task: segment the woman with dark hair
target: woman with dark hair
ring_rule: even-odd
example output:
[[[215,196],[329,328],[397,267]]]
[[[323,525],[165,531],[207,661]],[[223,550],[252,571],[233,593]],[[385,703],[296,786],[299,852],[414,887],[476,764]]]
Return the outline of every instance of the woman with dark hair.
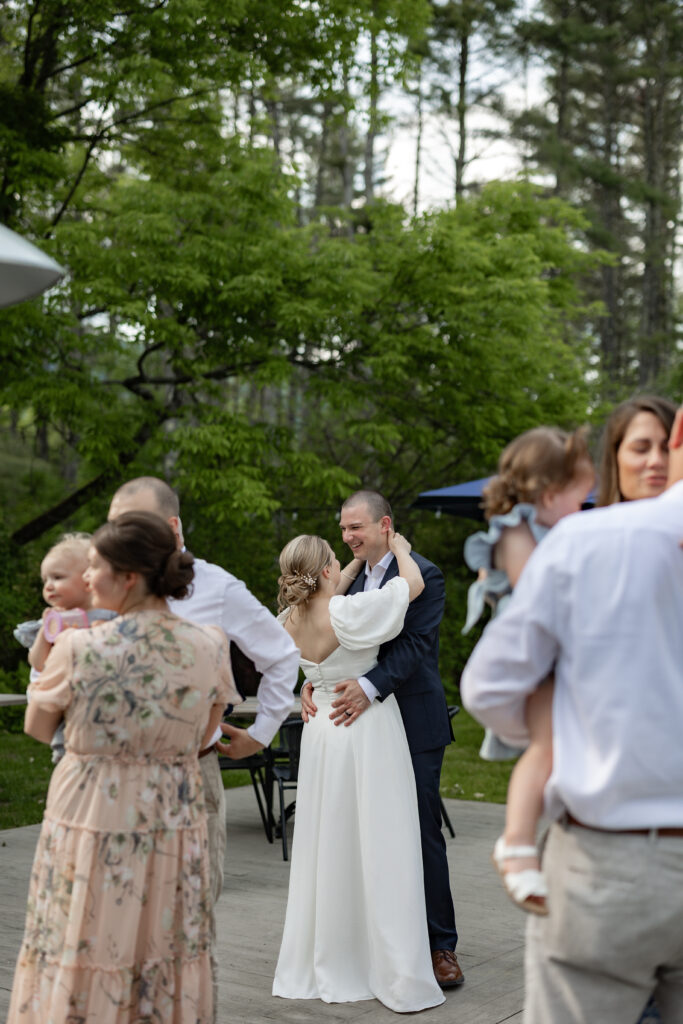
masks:
[[[603,432],[599,476],[598,505],[603,506],[619,502],[658,496],[665,489],[668,469],[668,441],[677,409],[676,404],[660,396],[642,395],[627,400],[618,405],[609,416]],[[650,999],[638,1024],[660,1020],[654,1000]]]
[[[26,733],[46,743],[64,717],[66,754],[53,773],[32,872],[25,933],[15,975],[8,1023],[27,1024],[73,1020],[85,1024],[119,1024],[150,1019],[163,1024],[180,1021],[211,1023],[213,1013],[210,956],[210,894],[206,823],[197,754],[215,730],[227,702],[240,703],[232,679],[227,642],[220,628],[199,626],[169,613],[166,597],[185,597],[193,579],[192,555],[177,550],[174,534],[166,521],[151,513],[127,513],[104,525],[94,534],[85,576],[94,606],[114,609],[118,617],[88,629],[68,629],[58,636],[40,678],[33,685],[25,722]]]
[[[665,489],[668,463],[668,441],[677,408],[675,404],[667,399],[656,396],[643,395],[628,399],[615,408],[608,418],[603,433],[599,477],[598,505],[603,506],[622,501],[658,496]]]

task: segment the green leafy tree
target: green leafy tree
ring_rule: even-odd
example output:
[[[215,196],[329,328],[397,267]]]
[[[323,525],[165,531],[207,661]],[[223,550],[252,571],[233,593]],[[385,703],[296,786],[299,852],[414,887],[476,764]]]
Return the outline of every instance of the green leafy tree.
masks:
[[[340,498],[361,483],[379,487],[404,511],[420,489],[492,469],[501,446],[514,434],[540,420],[573,424],[584,419],[591,399],[580,328],[595,312],[583,299],[577,282],[600,262],[580,246],[584,223],[569,207],[522,184],[492,186],[457,208],[408,222],[402,208],[376,200],[362,209],[328,208],[302,219],[297,197],[301,184],[273,143],[272,128],[257,114],[242,127],[224,96],[276,81],[298,81],[307,70],[320,97],[335,87],[368,17],[386,17],[384,30],[372,23],[378,39],[390,38],[401,6],[329,1],[318,5],[185,0],[132,4],[124,14],[106,1],[81,9],[46,0],[23,7],[11,3],[3,9],[4,87],[29,105],[21,122],[2,108],[2,169],[5,218],[49,247],[70,274],[49,296],[0,313],[1,393],[8,437],[40,452],[46,478],[6,502],[8,569],[30,579],[1,624],[6,637],[14,618],[29,617],[38,557],[63,527],[94,528],[104,518],[112,488],[126,476],[148,472],[164,475],[180,488],[190,546],[243,575],[262,599],[272,597],[278,549],[294,531],[315,530],[327,534]]]

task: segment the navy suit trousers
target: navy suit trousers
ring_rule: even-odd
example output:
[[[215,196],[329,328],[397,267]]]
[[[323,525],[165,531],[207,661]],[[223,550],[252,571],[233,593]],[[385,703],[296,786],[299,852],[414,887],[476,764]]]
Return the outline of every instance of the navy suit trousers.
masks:
[[[415,774],[420,825],[427,918],[431,950],[454,950],[458,939],[451,896],[445,838],[442,829],[439,787],[444,747],[411,754]]]

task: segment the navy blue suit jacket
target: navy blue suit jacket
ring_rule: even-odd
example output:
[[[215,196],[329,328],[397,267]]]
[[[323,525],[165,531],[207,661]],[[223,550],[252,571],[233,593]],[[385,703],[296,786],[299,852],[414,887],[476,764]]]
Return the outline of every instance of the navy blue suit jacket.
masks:
[[[442,573],[435,565],[415,552],[410,553],[419,566],[425,583],[424,592],[409,605],[403,629],[398,637],[380,646],[377,666],[365,674],[378,691],[380,701],[394,692],[401,712],[411,753],[418,753],[447,746],[453,737],[445,696],[438,669],[439,627],[443,615],[445,600],[445,587]],[[381,586],[398,574],[397,559],[393,558],[385,573]],[[364,590],[365,575],[363,569],[350,588],[349,594]]]

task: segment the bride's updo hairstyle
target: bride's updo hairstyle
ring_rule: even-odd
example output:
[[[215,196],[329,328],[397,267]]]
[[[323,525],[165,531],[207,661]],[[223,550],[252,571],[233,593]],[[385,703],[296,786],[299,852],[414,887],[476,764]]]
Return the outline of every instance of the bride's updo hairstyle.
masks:
[[[574,480],[593,476],[593,468],[587,444],[585,427],[569,433],[558,428],[542,426],[524,432],[507,445],[500,457],[497,473],[483,489],[483,510],[486,518],[507,513],[518,503],[535,504],[546,491],[561,491]]]
[[[282,550],[279,560],[281,574],[278,580],[279,587],[278,598],[278,610],[282,611],[289,607],[305,605],[317,588],[319,576],[330,563],[334,556],[330,545],[320,537],[312,535],[300,535],[291,540]]]
[[[155,513],[142,511],[125,513],[106,523],[95,532],[91,542],[102,558],[109,562],[115,572],[135,572],[145,579],[148,592],[158,597],[185,598],[190,591],[194,574],[193,557],[190,553],[178,550],[175,536],[168,522]]]

